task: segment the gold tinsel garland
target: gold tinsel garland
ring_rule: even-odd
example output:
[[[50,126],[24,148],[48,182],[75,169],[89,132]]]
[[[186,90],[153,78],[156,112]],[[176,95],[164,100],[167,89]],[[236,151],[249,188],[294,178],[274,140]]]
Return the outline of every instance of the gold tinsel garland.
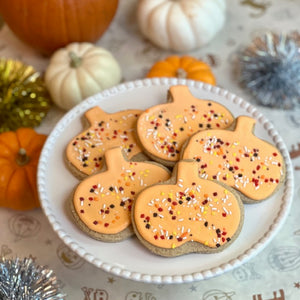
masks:
[[[34,127],[38,126],[49,110],[51,105],[50,97],[43,81],[39,73],[31,66],[26,65],[19,61],[0,58],[0,133],[5,131],[14,130],[20,127]]]

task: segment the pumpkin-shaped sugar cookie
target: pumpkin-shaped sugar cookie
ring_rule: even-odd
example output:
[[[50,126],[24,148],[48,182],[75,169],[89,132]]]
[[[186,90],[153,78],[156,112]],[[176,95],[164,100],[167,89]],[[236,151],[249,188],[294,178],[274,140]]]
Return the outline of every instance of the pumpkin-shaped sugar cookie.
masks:
[[[109,114],[105,112],[97,106],[89,110],[85,113],[85,117],[89,123],[90,127],[72,139],[68,145],[66,151],[66,156],[67,162],[74,174],[75,175],[80,178],[93,174],[101,169],[104,152],[110,148],[120,146],[124,149],[126,156],[130,159],[138,155],[143,157],[140,159],[146,159],[142,155],[142,150],[138,145],[135,136],[135,130],[137,118],[141,112],[140,110],[127,110]]]
[[[138,138],[146,154],[154,160],[168,166],[173,166],[179,159],[179,155],[182,145],[189,136],[200,130],[215,128],[225,129],[232,124],[234,119],[231,113],[222,105],[210,100],[201,100],[194,97],[190,92],[187,86],[181,85],[170,87],[168,95],[168,103],[157,105],[150,108],[143,112],[138,119],[137,126],[137,132]]]
[[[244,116],[237,117],[236,127],[233,131],[227,130],[209,130],[197,133],[188,140],[182,151],[182,159],[192,159],[198,162],[200,176],[204,178],[217,180],[238,190],[242,195],[242,200],[247,203],[256,203],[269,197],[276,191],[285,178],[285,169],[284,160],[279,150],[271,144],[255,136],[253,132],[256,120],[250,117]]]
[[[124,151],[119,146],[106,151],[104,167],[99,173],[92,175],[83,180],[76,188],[71,199],[71,210],[79,227],[93,238],[104,241],[113,242],[125,239],[133,234],[131,223],[131,209],[136,196],[142,189],[155,183],[169,179],[170,175],[168,169],[156,163],[150,162],[136,162],[128,161],[123,155]]]
[[[173,175],[169,181],[159,184],[157,184],[145,189],[138,195],[133,208],[132,220],[135,232],[137,236],[143,244],[153,252],[159,255],[166,256],[177,256],[192,252],[207,253],[221,251],[233,241],[239,233],[243,223],[243,205],[237,193],[232,189],[226,188],[222,185],[210,180],[200,179],[198,172],[198,166],[196,162],[190,161],[180,161],[173,170]]]

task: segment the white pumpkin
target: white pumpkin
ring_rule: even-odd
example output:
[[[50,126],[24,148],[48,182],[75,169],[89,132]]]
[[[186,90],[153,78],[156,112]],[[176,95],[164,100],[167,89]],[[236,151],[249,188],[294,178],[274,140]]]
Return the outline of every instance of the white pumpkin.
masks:
[[[51,58],[45,74],[45,82],[54,103],[64,110],[68,110],[86,98],[103,90],[111,87],[119,83],[121,79],[121,70],[118,63],[111,53],[103,48],[98,47],[90,43],[72,43],[65,47],[56,51]]]
[[[137,14],[138,22],[141,32],[151,41],[156,45],[162,48],[182,52],[189,51],[200,47],[208,43],[224,25],[226,14],[226,0],[139,0]]]

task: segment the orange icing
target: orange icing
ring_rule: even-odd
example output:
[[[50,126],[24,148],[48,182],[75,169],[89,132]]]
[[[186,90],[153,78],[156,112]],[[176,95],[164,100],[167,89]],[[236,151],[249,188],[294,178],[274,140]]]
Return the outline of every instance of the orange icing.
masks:
[[[257,201],[262,200],[270,196],[275,190],[283,179],[284,165],[284,161],[280,152],[272,145],[258,138],[252,133],[256,120],[252,118],[244,116],[237,117],[236,127],[234,131],[223,130],[210,130],[196,134],[191,138],[183,152],[182,159],[193,159],[198,161],[200,177],[211,179],[215,179],[231,186],[250,198]]]
[[[68,145],[66,151],[67,158],[75,168],[87,175],[92,174],[101,169],[103,156],[105,151],[110,148],[118,146],[122,146],[126,154],[129,159],[138,153],[142,152],[141,148],[137,145],[135,135],[135,128],[137,119],[141,111],[139,110],[128,110],[110,114],[106,113],[98,107],[94,107],[86,112],[85,115],[90,124],[89,128],[75,137]]]
[[[140,115],[137,125],[137,134],[144,148],[151,154],[160,159],[163,159],[174,163],[179,160],[179,153],[186,138],[198,131],[210,128],[226,128],[231,125],[234,119],[231,113],[222,105],[210,100],[201,100],[194,97],[190,92],[187,86],[170,86],[169,93],[172,99],[172,103],[168,103],[154,106],[148,109]]]
[[[121,148],[117,147],[106,151],[105,156],[105,162],[107,167],[107,171],[90,176],[81,182],[76,189],[73,198],[74,207],[79,217],[86,226],[92,230],[100,233],[109,234],[113,234],[118,233],[127,228],[131,223],[131,219],[130,214],[132,205],[137,193],[146,187],[152,184],[169,179],[170,175],[166,168],[153,163],[141,162],[131,162],[124,159]]]
[[[194,162],[179,161],[178,166],[176,184],[161,185],[157,185],[147,188],[139,194],[134,207],[134,221],[138,232],[145,240],[155,246],[163,248],[175,248],[189,241],[198,242],[212,248],[216,248],[228,242],[238,229],[241,219],[241,210],[238,199],[228,190],[215,182],[206,180],[199,178],[198,171],[198,164]]]

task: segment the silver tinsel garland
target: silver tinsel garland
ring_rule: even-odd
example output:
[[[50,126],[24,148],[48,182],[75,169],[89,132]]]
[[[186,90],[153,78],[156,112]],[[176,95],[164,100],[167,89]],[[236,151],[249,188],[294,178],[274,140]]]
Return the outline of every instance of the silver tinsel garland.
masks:
[[[42,266],[37,265],[31,258],[24,258],[22,261],[20,258],[12,259],[0,258],[0,300],[57,300],[66,299],[66,295],[61,290],[60,284],[52,270]]]
[[[256,99],[258,104],[275,108],[291,109],[300,106],[300,35],[296,31],[288,35],[268,32],[263,35],[254,39],[251,45],[239,52],[239,79],[242,85],[249,90]]]

